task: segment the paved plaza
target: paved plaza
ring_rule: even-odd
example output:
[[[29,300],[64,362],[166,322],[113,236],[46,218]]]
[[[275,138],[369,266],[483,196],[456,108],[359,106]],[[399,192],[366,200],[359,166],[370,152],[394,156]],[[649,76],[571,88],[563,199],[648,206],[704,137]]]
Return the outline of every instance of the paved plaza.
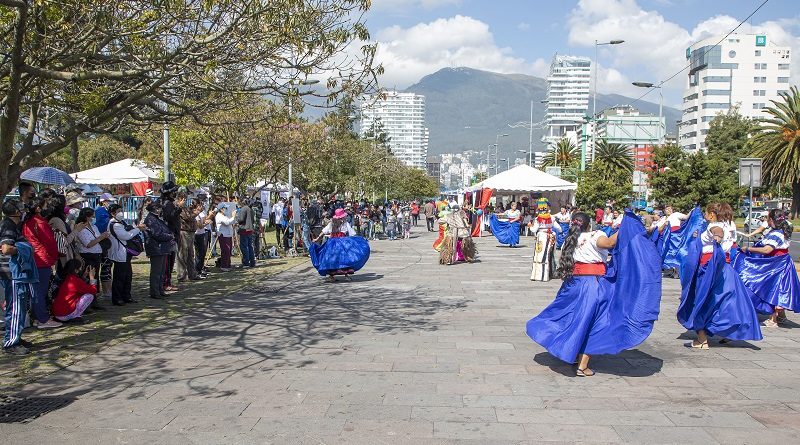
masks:
[[[689,350],[682,345],[691,338],[674,319],[680,293],[678,280],[665,280],[661,316],[652,335],[638,348],[616,356],[595,357],[592,362],[595,378],[575,378],[573,368],[556,360],[524,334],[525,322],[550,302],[561,282],[532,283],[529,278],[532,241],[523,237],[521,248],[499,247],[493,237],[477,240],[480,263],[440,266],[432,248],[433,234],[417,232],[411,241],[374,241],[371,260],[352,282],[324,283],[308,263],[251,285],[248,291],[228,296],[26,386],[20,395],[30,402],[59,400],[63,406],[26,423],[0,424],[0,434],[8,443],[321,444],[425,444],[584,443],[779,444],[800,443],[800,325],[793,323],[787,328],[764,330],[764,341],[720,346],[713,342],[711,351]]]

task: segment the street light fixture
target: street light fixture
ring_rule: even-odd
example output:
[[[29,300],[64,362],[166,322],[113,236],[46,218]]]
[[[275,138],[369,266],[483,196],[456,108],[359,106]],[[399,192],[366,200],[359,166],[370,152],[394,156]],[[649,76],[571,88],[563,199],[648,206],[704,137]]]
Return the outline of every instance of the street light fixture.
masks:
[[[592,117],[596,116],[596,97],[597,93],[598,71],[597,61],[598,59],[598,47],[605,45],[616,45],[621,44],[625,42],[625,40],[613,40],[606,42],[599,43],[595,39],[595,50],[594,71],[593,106],[593,110]]]
[[[499,155],[499,138],[502,137],[506,137],[509,135],[507,134],[500,134],[496,135],[496,143],[494,144],[495,148],[495,175],[497,174],[498,170],[498,162],[497,162]]]
[[[506,171],[510,170],[510,160],[507,158],[502,158],[504,159],[500,159],[500,161],[505,161],[507,163],[507,167]]]
[[[663,109],[663,96],[662,87],[663,81],[656,85],[656,84],[649,82],[632,82],[632,86],[633,85],[637,87],[653,89],[658,89],[660,98],[659,105],[659,118],[658,127],[659,125],[658,143],[662,145],[665,132],[665,129],[662,129]]]

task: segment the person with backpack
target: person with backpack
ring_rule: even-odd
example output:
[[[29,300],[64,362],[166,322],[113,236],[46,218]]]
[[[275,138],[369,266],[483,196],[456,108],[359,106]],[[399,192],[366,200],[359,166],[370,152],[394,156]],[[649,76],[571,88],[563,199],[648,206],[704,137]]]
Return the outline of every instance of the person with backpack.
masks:
[[[124,221],[124,214],[120,205],[112,204],[108,209],[112,217],[108,226],[108,232],[110,233],[111,247],[108,251],[108,257],[113,263],[112,296],[112,305],[122,306],[128,303],[137,303],[131,296],[132,278],[131,258],[137,256],[143,251],[143,246],[139,237],[146,227],[142,224],[138,227],[132,227]]]

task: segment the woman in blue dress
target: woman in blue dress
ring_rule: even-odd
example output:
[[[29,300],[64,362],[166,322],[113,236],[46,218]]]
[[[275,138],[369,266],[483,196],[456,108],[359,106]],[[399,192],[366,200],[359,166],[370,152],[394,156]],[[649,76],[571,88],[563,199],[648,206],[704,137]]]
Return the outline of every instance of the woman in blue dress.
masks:
[[[595,374],[588,366],[591,354],[615,354],[640,344],[651,332],[658,315],[661,296],[660,258],[653,243],[648,239],[641,221],[631,213],[626,213],[619,231],[609,237],[601,230],[590,231],[591,224],[588,214],[578,212],[573,215],[568,235],[564,243],[559,268],[563,283],[553,302],[538,315],[527,323],[526,330],[529,337],[547,349],[549,353],[566,362],[578,365],[575,375],[587,378]],[[609,252],[613,259],[607,263]]]
[[[697,340],[687,343],[687,347],[699,349],[709,349],[708,336],[716,336],[736,340],[761,340],[762,336],[757,316],[752,301],[754,297],[751,291],[747,288],[729,263],[729,254],[735,243],[735,226],[731,225],[732,215],[730,207],[720,203],[711,203],[706,207],[705,218],[708,223],[706,227],[692,233],[693,240],[689,242],[687,255],[682,261],[680,274],[682,289],[681,301],[677,313],[678,320],[686,329],[697,331]]]
[[[515,247],[519,244],[520,232],[520,222],[522,218],[521,213],[517,208],[517,202],[510,202],[510,208],[504,213],[508,221],[501,221],[493,214],[490,219],[490,225],[492,232],[499,242],[503,244],[509,244],[510,247]]]
[[[785,213],[778,209],[772,209],[767,216],[767,226],[765,237],[752,247],[743,247],[732,265],[744,283],[755,295],[754,304],[756,311],[771,316],[764,323],[764,327],[776,327],[786,319],[785,310],[788,309],[794,312],[800,312],[800,280],[791,257],[788,251],[792,230]]]
[[[309,245],[309,251],[313,265],[321,276],[327,276],[330,282],[334,282],[337,275],[344,275],[349,281],[351,275],[363,267],[366,263],[370,254],[369,242],[364,238],[355,236],[355,231],[346,220],[347,212],[340,207],[335,212],[331,221],[322,231],[318,237]],[[315,243],[326,235],[330,237],[322,246]]]

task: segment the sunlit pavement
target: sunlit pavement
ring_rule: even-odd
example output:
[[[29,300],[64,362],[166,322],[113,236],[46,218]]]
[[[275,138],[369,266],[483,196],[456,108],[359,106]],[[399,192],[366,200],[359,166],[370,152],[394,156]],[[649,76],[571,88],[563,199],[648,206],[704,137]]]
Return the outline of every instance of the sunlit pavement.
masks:
[[[530,283],[531,239],[523,238],[520,248],[499,247],[493,237],[477,240],[480,263],[440,266],[431,245],[435,235],[417,231],[410,241],[374,241],[370,263],[349,282],[326,283],[307,265],[251,285],[250,292],[232,295],[27,386],[21,395],[33,403],[45,396],[63,396],[62,407],[26,423],[0,423],[0,432],[6,441],[52,443],[258,443],[368,444],[601,442],[672,443],[800,443],[800,325],[792,323],[786,328],[764,329],[765,341],[712,346],[707,352],[683,347],[689,337],[674,318],[680,292],[678,280],[664,280],[661,318],[650,337],[641,347],[616,356],[594,358],[595,378],[575,378],[573,368],[552,358],[524,334],[525,322],[551,301],[561,281]]]

